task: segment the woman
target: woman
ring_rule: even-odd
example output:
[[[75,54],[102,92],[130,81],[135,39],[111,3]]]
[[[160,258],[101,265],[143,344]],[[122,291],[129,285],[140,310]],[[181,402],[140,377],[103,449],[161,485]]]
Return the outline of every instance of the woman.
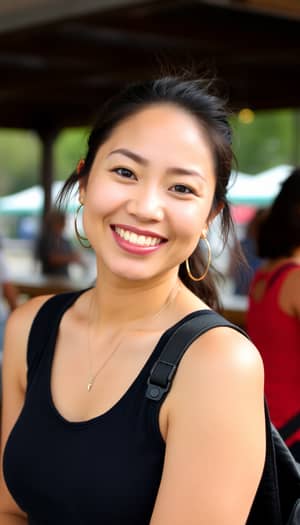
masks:
[[[158,412],[145,397],[148,376],[165,340],[190,312],[206,310],[216,304],[215,285],[205,269],[207,265],[204,239],[215,216],[222,213],[224,230],[228,229],[229,217],[226,188],[230,174],[232,157],[230,131],[222,102],[208,93],[202,82],[171,77],[129,87],[105,106],[89,139],[87,155],[65,185],[65,194],[78,182],[85,234],[96,254],[98,277],[94,288],[73,296],[35,299],[23,306],[11,317],[6,337],[4,384],[3,433],[5,483],[1,493],[1,525],[38,524],[198,525],[203,524],[241,525],[245,523],[263,471],[265,451],[262,363],[258,352],[246,338],[231,328],[215,328],[196,340],[183,358],[170,391]],[[53,301],[61,301],[59,314],[52,310]],[[29,371],[26,376],[26,352]]]
[[[267,260],[266,264],[256,273],[250,291],[250,300],[247,324],[249,334],[261,353],[264,362],[266,378],[265,389],[272,421],[281,433],[297,460],[300,461],[300,169],[298,168],[286,179],[266,218],[260,227],[258,235],[258,255]]]

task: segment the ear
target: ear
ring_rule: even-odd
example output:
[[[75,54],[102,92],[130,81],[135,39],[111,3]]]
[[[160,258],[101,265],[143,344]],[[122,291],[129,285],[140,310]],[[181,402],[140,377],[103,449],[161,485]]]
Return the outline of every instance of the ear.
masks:
[[[80,204],[84,204],[85,196],[86,192],[86,188],[85,181],[82,177],[79,181],[79,200]]]

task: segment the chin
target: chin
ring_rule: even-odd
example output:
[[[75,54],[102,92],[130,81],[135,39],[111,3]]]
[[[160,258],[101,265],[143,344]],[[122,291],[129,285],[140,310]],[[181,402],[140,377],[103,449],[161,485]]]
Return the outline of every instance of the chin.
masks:
[[[125,272],[126,271],[113,271],[112,273],[117,277],[123,280],[132,281],[141,281],[146,280],[150,278],[150,276],[145,274],[145,273],[129,271]]]

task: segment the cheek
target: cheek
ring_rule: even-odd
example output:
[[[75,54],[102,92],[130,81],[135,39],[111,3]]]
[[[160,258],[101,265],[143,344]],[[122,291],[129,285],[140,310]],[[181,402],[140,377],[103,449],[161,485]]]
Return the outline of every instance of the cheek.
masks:
[[[199,202],[187,202],[185,206],[181,206],[179,212],[176,217],[176,228],[180,236],[187,237],[185,238],[194,237],[199,238],[201,233],[202,229],[206,227],[208,218],[210,211],[210,204],[205,201]]]
[[[113,188],[111,184],[102,181],[101,184],[93,183],[89,185],[86,195],[85,203],[86,205],[86,210],[88,215],[93,214],[100,215],[104,217],[118,207],[122,200],[123,192],[122,194],[121,188],[116,185]]]

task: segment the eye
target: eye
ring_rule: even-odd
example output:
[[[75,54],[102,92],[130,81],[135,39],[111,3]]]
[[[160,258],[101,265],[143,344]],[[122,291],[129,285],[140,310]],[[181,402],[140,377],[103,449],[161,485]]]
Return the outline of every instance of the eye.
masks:
[[[195,194],[195,191],[191,188],[185,185],[181,184],[176,184],[172,187],[172,191],[177,192],[175,193],[188,194]]]
[[[120,167],[116,168],[115,168],[111,171],[113,171],[119,175],[123,178],[132,179],[132,178],[136,178],[135,174],[130,170],[126,168]]]

